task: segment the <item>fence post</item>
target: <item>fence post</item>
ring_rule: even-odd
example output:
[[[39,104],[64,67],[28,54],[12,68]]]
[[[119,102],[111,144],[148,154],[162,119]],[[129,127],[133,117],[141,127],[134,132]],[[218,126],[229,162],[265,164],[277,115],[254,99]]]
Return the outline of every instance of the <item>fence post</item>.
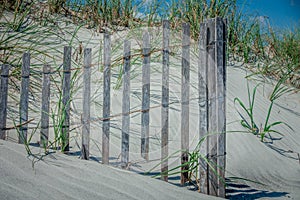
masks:
[[[208,123],[208,115],[207,110],[208,112],[207,85],[207,23],[200,23],[199,46],[199,55],[198,68],[198,72],[199,104],[199,138],[202,143],[200,147],[200,154],[205,156],[207,158],[208,151],[207,150],[208,140],[207,136],[208,132],[207,133]],[[207,160],[200,158],[199,162],[200,190],[201,193],[208,194],[208,178],[207,173],[208,167]]]
[[[189,101],[190,79],[190,25],[187,23],[183,23],[182,26],[183,31],[182,34],[182,69],[181,76],[182,74],[181,83],[182,83],[181,88],[181,151],[182,149],[181,158],[181,164],[183,165],[188,162],[189,144]],[[184,183],[188,181],[188,172],[185,172],[181,173],[181,185],[186,184]],[[189,168],[187,164],[181,168],[182,171],[186,171],[190,169]]]
[[[103,75],[104,79],[103,92],[103,123],[102,132],[103,130],[102,139],[102,163],[105,164],[109,164],[109,144],[110,124],[110,87],[111,77],[110,79],[111,74],[110,70],[111,64],[111,39],[109,34],[105,32],[104,37],[104,68]]]
[[[209,161],[211,164],[211,168],[210,166],[208,171],[209,181],[209,194],[214,196],[218,196],[218,184],[217,176],[215,173],[217,170],[217,150],[218,136],[216,135],[217,131],[217,123],[216,90],[216,70],[215,63],[216,59],[215,30],[215,19],[207,19],[208,45],[207,43],[208,59],[207,61],[208,65],[208,73],[207,77],[208,77],[207,83],[208,87],[208,118],[209,116],[208,123],[208,132],[209,136],[208,147],[208,155]]]
[[[87,160],[89,159],[89,152],[90,132],[90,94],[91,86],[90,88],[91,72],[91,68],[92,52],[91,48],[88,48],[84,49],[84,54],[83,75],[84,82],[83,91],[83,104],[82,125],[82,141],[81,154],[81,158]]]
[[[150,47],[150,39],[148,31],[145,31],[143,35],[143,58],[142,79],[142,112],[141,127],[142,125],[141,132],[141,154],[144,159],[148,161],[149,159],[149,118],[150,98]]]
[[[1,71],[0,94],[1,92],[0,99],[0,139],[6,139],[6,124],[7,110],[7,106],[8,88],[8,80],[9,70],[10,66],[6,64],[2,64],[4,65],[1,65]]]
[[[225,96],[226,64],[226,54],[225,50],[226,30],[226,23],[220,18],[216,18],[216,64],[215,62],[216,68],[217,94],[217,122],[218,144],[218,159],[217,163],[218,169],[218,196],[225,198],[225,163],[226,139],[225,135],[226,129],[226,123],[225,100]]]
[[[27,134],[28,124],[26,123],[28,120],[28,100],[29,86],[30,66],[30,55],[29,53],[25,53],[23,54],[22,63],[21,81],[20,102],[20,106],[19,110],[20,112],[20,116],[19,143],[22,144],[26,143],[27,141]]]
[[[123,89],[122,110],[122,137],[121,154],[121,158],[122,168],[126,168],[128,167],[129,159],[129,143],[130,123],[130,118],[129,114],[130,110],[130,55],[130,43],[131,42],[126,39],[124,42],[124,56],[123,77]]]
[[[69,46],[65,46],[64,48],[63,67],[63,83],[62,88],[63,96],[62,101],[63,105],[63,109],[64,123],[62,127],[62,135],[63,139],[62,146],[62,151],[65,152],[69,151],[69,145],[70,117],[70,100],[71,102],[70,95],[70,90],[71,66],[71,47]]]
[[[162,129],[161,134],[161,168],[162,178],[164,181],[168,181],[168,147],[169,117],[169,49],[170,25],[168,20],[164,20],[163,23],[163,63],[162,84],[162,98],[161,119],[161,123]]]
[[[40,140],[40,147],[45,148],[48,146],[49,125],[49,113],[50,93],[50,78],[51,66],[49,65],[44,65],[43,68],[43,77],[42,92],[42,96],[41,115],[41,121]]]

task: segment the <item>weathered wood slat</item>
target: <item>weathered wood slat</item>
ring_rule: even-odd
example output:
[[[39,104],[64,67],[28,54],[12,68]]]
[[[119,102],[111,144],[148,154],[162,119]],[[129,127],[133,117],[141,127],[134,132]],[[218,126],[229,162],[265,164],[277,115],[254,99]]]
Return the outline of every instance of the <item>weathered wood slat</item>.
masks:
[[[63,113],[64,119],[64,123],[62,127],[62,147],[61,147],[63,152],[68,152],[69,150],[69,142],[70,122],[70,102],[71,104],[70,94],[71,84],[70,86],[71,74],[71,50],[72,50],[70,46],[66,46],[64,47],[63,66],[63,76],[62,93],[63,91],[62,97]]]
[[[91,70],[92,54],[92,50],[91,48],[87,48],[85,49],[84,50],[84,54],[83,75],[83,104],[82,125],[82,141],[81,154],[81,158],[87,160],[89,159],[89,153],[90,133],[90,102],[91,88],[90,84],[91,80]]]
[[[102,163],[105,164],[109,164],[109,145],[110,125],[110,118],[109,120],[110,114],[110,93],[111,73],[111,38],[110,34],[106,33],[104,35],[104,65],[103,76],[104,80],[103,89],[103,117],[104,119],[102,129],[103,132],[102,137]]]
[[[225,122],[226,117],[225,106],[225,83],[226,75],[225,71],[226,63],[225,54],[226,56],[224,43],[225,41],[225,29],[226,29],[224,21],[220,18],[216,18],[216,64],[216,68],[217,100],[217,123],[218,143],[218,158],[217,162],[218,170],[218,196],[225,198],[225,183],[225,152],[226,140],[225,133],[226,129]]]
[[[129,159],[129,144],[130,124],[130,114],[129,116],[130,108],[130,54],[130,45],[131,45],[129,40],[125,40],[124,43],[124,56],[123,77],[123,89],[122,110],[122,137],[121,154],[121,158],[122,168],[126,168],[128,167]]]
[[[141,127],[141,154],[144,159],[148,161],[149,159],[149,118],[150,98],[150,49],[151,51],[150,42],[150,38],[149,34],[146,30],[143,35],[143,59],[142,80],[142,106]]]
[[[8,89],[8,78],[10,65],[4,64],[0,66],[2,67],[1,68],[0,93],[1,93],[0,98],[0,139],[6,139],[6,129],[5,131],[6,126],[7,108]]]
[[[50,97],[50,83],[51,85],[50,78],[51,66],[46,64],[46,65],[43,66],[43,75],[42,92],[42,96],[41,115],[41,121],[40,140],[40,147],[45,148],[48,146],[49,128],[49,117]]]
[[[215,172],[217,171],[217,152],[218,136],[216,135],[217,129],[217,125],[216,94],[216,80],[215,53],[216,49],[215,48],[215,19],[211,19],[207,21],[208,25],[208,63],[208,73],[207,77],[208,77],[207,83],[208,87],[208,106],[209,104],[208,111],[208,130],[209,138],[208,147],[209,159],[213,167],[209,167],[209,194],[217,197],[218,191],[218,187],[217,182],[218,184],[217,176]]]
[[[162,98],[161,119],[161,124],[162,128],[161,133],[161,162],[162,160],[161,166],[162,178],[164,181],[168,181],[168,175],[167,177],[168,167],[168,146],[169,124],[169,45],[170,29],[170,25],[168,20],[164,20],[163,23],[163,60],[162,81]]]
[[[200,154],[207,158],[208,151],[208,140],[207,136],[208,132],[208,112],[207,85],[207,28],[207,23],[200,23],[199,46],[199,54],[198,69],[198,73],[199,105],[199,138],[202,143],[200,147]],[[200,192],[208,195],[208,178],[207,173],[208,167],[207,163],[205,159],[199,159],[199,172]]]
[[[19,107],[20,115],[20,123],[21,125],[19,129],[19,143],[23,144],[26,143],[27,143],[27,132],[28,126],[27,122],[25,125],[24,123],[28,121],[28,104],[29,86],[30,66],[30,55],[29,53],[25,53],[23,54],[22,63],[21,82],[20,101],[20,109]]]
[[[190,25],[187,23],[183,23],[182,26],[183,31],[182,34],[182,58],[181,85],[181,148],[182,152],[181,157],[181,163],[183,164],[188,162],[189,156],[188,158],[189,146],[189,100],[190,96],[189,92],[190,88]],[[183,171],[187,171],[185,172],[181,173],[181,185],[188,181],[188,172],[186,172],[189,170],[188,165],[181,167],[182,172]]]

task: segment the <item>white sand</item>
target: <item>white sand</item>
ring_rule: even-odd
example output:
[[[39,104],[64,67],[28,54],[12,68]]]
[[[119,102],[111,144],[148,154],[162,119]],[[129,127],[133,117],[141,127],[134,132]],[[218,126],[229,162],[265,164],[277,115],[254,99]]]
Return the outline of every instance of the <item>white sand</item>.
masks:
[[[93,161],[84,161],[72,156],[68,156],[60,153],[55,153],[47,156],[34,164],[34,169],[32,165],[33,156],[28,158],[23,146],[13,143],[5,141],[0,141],[0,150],[1,154],[0,161],[0,199],[11,200],[21,199],[23,200],[28,199],[32,200],[37,199],[76,199],[80,200],[109,199],[197,199],[219,199],[181,188],[180,188],[162,181],[139,175],[135,173],[117,169],[97,163]],[[38,151],[38,148],[34,148],[33,151]]]
[[[78,79],[77,85],[79,89],[75,94],[72,104],[72,116],[71,120],[75,128],[72,132],[71,151],[77,156],[68,156],[58,153],[49,155],[42,161],[37,162],[33,169],[30,159],[26,159],[26,154],[23,146],[1,140],[0,153],[1,199],[60,199],[65,198],[76,199],[210,199],[209,197],[147,177],[130,172],[102,165],[94,161],[83,161],[78,158],[80,150],[76,144],[81,142],[81,135],[80,121],[82,110],[82,78]],[[246,130],[239,123],[240,118],[233,104],[233,100],[236,96],[247,102],[247,89],[246,72],[242,70],[229,65],[227,71],[227,131],[241,131],[240,133],[227,133],[227,160],[226,171],[229,185],[227,195],[233,199],[277,199],[300,199],[300,163],[297,153],[300,153],[300,93],[286,94],[276,101],[269,122],[282,121],[287,123],[294,129],[291,130],[282,124],[274,128],[284,134],[281,136],[275,133],[270,134],[276,139],[271,143],[267,137],[267,143],[260,142],[259,138],[249,133],[241,133]],[[147,171],[160,162],[160,107],[150,109],[150,162],[145,162],[140,155],[140,111],[131,115],[130,156],[131,170],[142,173]],[[169,150],[170,154],[180,149],[180,94],[180,47],[175,47],[171,50],[177,54],[171,58],[170,73],[170,101],[174,104],[170,105],[170,133]],[[99,71],[102,61],[101,46],[103,42],[102,35],[97,36],[83,28],[79,33],[79,38],[83,43],[83,47],[93,47],[93,52],[92,97],[91,116],[93,120],[102,116],[102,108],[99,104],[102,100],[102,75]],[[198,140],[197,65],[196,50],[192,50],[191,55],[191,62],[190,143],[190,149],[193,149]],[[152,56],[151,71],[151,107],[160,105],[161,85],[161,57],[159,53]],[[255,104],[255,118],[258,125],[263,124],[266,116],[269,103],[268,97],[273,86],[265,81],[259,88]],[[111,164],[116,166],[120,164],[121,131],[122,117],[114,117],[111,122],[112,126],[111,131],[110,160]],[[141,109],[141,59],[132,66],[132,75],[136,75],[131,82],[131,111]],[[96,120],[91,125],[91,159],[101,162],[102,128],[102,121]],[[121,113],[122,87],[112,91],[112,115]],[[113,41],[114,47],[113,59],[121,56],[123,46],[118,46],[124,40],[124,31],[114,34]],[[131,31],[132,47],[133,51],[140,48],[141,30]],[[152,42],[157,44],[153,46],[160,49],[161,28],[152,32]],[[112,85],[116,86],[120,64],[114,63]],[[169,159],[170,168],[179,164],[179,157]],[[39,119],[39,113],[30,113],[29,119],[36,118],[36,123]],[[262,79],[249,81],[251,89]],[[179,184],[178,175],[169,180],[175,184]],[[10,109],[17,109],[16,103],[9,101]],[[173,39],[172,45],[182,46],[177,39]],[[38,131],[31,142],[37,142],[39,138]],[[51,100],[55,102],[56,91],[52,91]],[[8,131],[9,137],[15,137],[16,132]],[[234,177],[240,178],[233,183]],[[158,166],[154,173],[160,171]],[[240,179],[247,179],[252,181],[244,181]],[[11,111],[10,116],[15,115]],[[259,182],[265,185],[254,183]]]
[[[266,185],[260,185],[249,182],[237,181],[243,185],[232,185],[230,193],[232,197],[240,198],[244,197],[248,199],[264,198],[267,199],[273,198],[284,199],[300,199],[300,162],[299,158],[300,148],[300,93],[290,93],[283,96],[277,100],[272,111],[270,123],[277,121],[287,122],[293,129],[292,131],[286,125],[280,125],[274,128],[276,130],[282,133],[282,136],[275,133],[270,133],[274,140],[266,139],[266,143],[260,142],[258,137],[251,134],[235,133],[227,133],[227,177],[235,176],[252,180]],[[243,78],[246,74],[242,70],[229,68],[228,72],[227,101],[227,131],[244,130],[239,123],[235,121],[240,119],[234,107],[233,101],[234,97],[238,97],[247,102],[247,90],[245,78]],[[258,125],[264,124],[269,104],[268,98],[273,87],[268,84],[262,84],[259,88],[256,96],[254,116]],[[251,90],[258,81],[249,81]]]

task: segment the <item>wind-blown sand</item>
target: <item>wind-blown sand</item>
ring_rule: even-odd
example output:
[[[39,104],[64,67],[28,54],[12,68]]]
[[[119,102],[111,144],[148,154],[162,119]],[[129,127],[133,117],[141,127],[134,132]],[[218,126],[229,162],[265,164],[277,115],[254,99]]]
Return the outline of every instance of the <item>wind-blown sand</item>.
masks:
[[[131,172],[120,170],[91,161],[86,161],[80,160],[73,156],[68,156],[60,153],[56,153],[46,156],[44,159],[37,162],[32,166],[32,157],[28,158],[23,145],[20,145],[5,141],[0,141],[0,150],[1,154],[0,161],[0,198],[4,200],[28,199],[32,200],[37,199],[76,199],[80,200],[107,199],[197,199],[219,199],[205,195],[201,195],[195,192],[186,190],[185,188],[180,188],[162,181],[153,179]],[[34,148],[35,152],[39,148]]]
[[[5,199],[197,199],[215,199],[204,195],[135,173],[100,164],[101,158],[102,122],[98,119],[102,114],[102,89],[101,56],[102,35],[97,36],[82,28],[78,33],[84,47],[93,47],[93,63],[97,63],[93,69],[92,78],[92,96],[91,117],[93,121],[91,125],[91,141],[90,145],[91,161],[85,161],[78,159],[80,150],[77,144],[81,142],[81,133],[80,120],[82,109],[82,77],[76,84],[79,89],[75,94],[71,105],[72,109],[71,119],[73,127],[71,144],[73,155],[66,155],[59,153],[53,153],[32,165],[32,157],[27,158],[24,146],[5,141],[0,141],[0,198]],[[292,93],[286,94],[277,100],[272,111],[270,122],[281,121],[288,123],[293,130],[282,124],[274,128],[283,134],[271,133],[273,140],[267,135],[265,143],[260,142],[259,138],[245,131],[239,122],[241,118],[238,114],[233,102],[234,98],[238,97],[247,102],[247,72],[237,67],[237,63],[228,65],[227,70],[227,157],[226,174],[228,186],[227,191],[227,196],[232,199],[300,199],[300,162],[299,158],[300,148],[300,93]],[[161,65],[159,61],[161,54],[152,57],[151,70],[151,104],[154,108],[150,110],[150,162],[145,162],[140,155],[140,111],[131,115],[130,150],[130,170],[140,173],[146,172],[160,162],[160,108],[161,82]],[[170,73],[170,126],[169,150],[170,154],[180,149],[180,56],[171,58]],[[190,142],[190,151],[198,142],[198,131],[197,51],[192,50],[191,55]],[[263,124],[266,116],[269,103],[268,98],[273,87],[270,81],[255,76],[256,80],[249,80],[250,91],[257,83],[261,83],[256,96],[254,116],[257,124]],[[121,131],[122,117],[118,116],[111,119],[110,158],[110,164],[116,166],[120,164]],[[137,61],[132,67],[131,94],[131,110],[141,110],[141,61]],[[122,88],[112,90],[112,115],[121,113]],[[161,29],[157,29],[152,36],[152,44],[156,43],[156,48],[160,48]],[[112,72],[112,86],[116,86],[120,66],[115,65]],[[133,40],[141,36],[141,30],[137,33],[131,33],[132,45],[133,49],[139,49],[139,43]],[[125,34],[121,32],[114,36],[113,43],[117,41],[121,44]],[[179,157],[169,158],[170,168],[179,164]],[[122,55],[122,44],[113,55],[113,59]],[[39,113],[29,113],[29,119],[34,118],[39,121]],[[178,175],[170,178],[170,182],[179,185]],[[38,131],[31,142],[35,144],[39,139]],[[10,138],[17,134],[11,129],[8,133]],[[10,111],[14,108],[15,102],[9,101]],[[180,47],[171,50],[180,55]],[[51,101],[55,101],[55,94],[52,90]],[[181,45],[176,38],[172,45]],[[32,147],[34,153],[42,150]],[[159,166],[153,173],[159,172]],[[12,117],[13,111],[8,115]],[[7,122],[12,124],[11,120]]]
[[[270,123],[278,121],[286,122],[293,130],[282,124],[273,128],[283,134],[271,133],[273,140],[267,138],[265,143],[260,142],[259,138],[251,134],[239,133],[227,133],[227,172],[226,177],[235,176],[248,179],[259,182],[266,185],[253,184],[255,183],[237,181],[244,184],[229,184],[228,193],[232,199],[241,199],[239,198],[252,199],[262,198],[269,199],[300,199],[300,134],[299,130],[300,126],[300,93],[295,93],[295,91],[284,95],[277,99],[271,115]],[[247,88],[245,78],[246,72],[240,69],[235,69],[231,67],[228,71],[227,102],[227,131],[231,131],[242,130],[240,123],[234,120],[241,120],[234,107],[233,101],[234,97],[240,97],[247,103]],[[273,88],[270,84],[263,84],[259,88],[258,92],[256,96],[254,116],[258,125],[263,124],[266,117],[269,104],[268,98]],[[250,88],[252,93],[253,87],[261,81],[249,81]]]

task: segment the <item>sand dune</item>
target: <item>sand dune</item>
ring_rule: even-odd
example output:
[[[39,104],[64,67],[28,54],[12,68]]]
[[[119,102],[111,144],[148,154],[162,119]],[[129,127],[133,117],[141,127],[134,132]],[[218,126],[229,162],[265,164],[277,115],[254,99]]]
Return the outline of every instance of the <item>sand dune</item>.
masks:
[[[59,153],[53,153],[32,165],[33,157],[27,157],[24,146],[1,140],[0,150],[1,156],[0,169],[1,183],[0,196],[4,199],[60,199],[64,198],[73,199],[193,199],[215,199],[204,195],[157,180],[128,171],[124,171],[110,166],[105,166],[94,161],[83,161],[79,159],[74,148],[75,154],[70,156]],[[300,199],[300,163],[299,159],[300,145],[300,135],[298,131],[300,126],[300,97],[299,93],[286,94],[277,101],[271,117],[271,122],[280,120],[288,123],[294,129],[292,130],[283,125],[276,128],[283,135],[272,134],[273,141],[268,135],[265,143],[260,142],[259,138],[249,133],[242,133],[243,129],[239,122],[240,118],[233,103],[235,96],[247,101],[247,86],[245,76],[247,71],[228,66],[227,99],[227,145],[227,196],[231,199]],[[268,105],[268,96],[273,86],[265,82],[259,89],[257,94],[255,114],[258,123],[263,123]],[[160,161],[156,159],[160,153],[159,149],[150,152],[150,162],[144,162],[135,150],[139,144],[135,144],[130,155],[132,163],[131,169],[140,173],[148,170]],[[112,165],[118,165],[119,140],[115,138],[112,142]],[[93,158],[101,160],[98,150],[92,145]],[[179,140],[170,142],[173,152],[179,144]],[[178,158],[170,159],[170,165],[174,166],[180,162]],[[248,82],[251,88],[260,81],[252,80]],[[170,182],[178,185],[179,181],[175,176]],[[34,153],[41,152],[39,148],[32,147]],[[137,142],[139,137],[133,137],[133,141]],[[242,132],[229,133],[231,131],[238,131]],[[190,141],[196,140],[195,135]],[[157,115],[154,119],[159,118]],[[247,181],[241,179],[248,179]]]
[[[0,153],[1,151],[0,164],[1,167],[0,172],[0,195],[1,199],[9,200],[22,199],[76,199],[80,200],[85,199],[170,199],[218,199],[211,197],[171,185],[162,181],[149,178],[132,172],[121,170],[100,164],[93,161],[84,161],[73,156],[69,156],[59,153],[54,153],[47,156],[43,159],[38,161],[32,157],[28,157],[23,146],[13,143],[5,141],[0,141]],[[37,153],[40,148],[33,148],[33,151]],[[37,161],[33,166],[31,161]]]
[[[300,93],[290,93],[285,95],[275,101],[277,102],[272,111],[270,122],[280,121],[285,122],[291,126],[293,130],[284,125],[280,125],[274,128],[283,135],[272,133],[266,137],[265,143],[260,142],[259,138],[251,134],[243,133],[227,133],[227,177],[233,176],[248,179],[262,183],[263,185],[256,184],[252,182],[237,181],[243,185],[229,184],[227,195],[237,199],[241,198],[252,199],[263,198],[268,199],[272,198],[285,199],[300,199],[300,162],[299,158],[300,146],[300,134],[299,130],[300,124]],[[227,131],[244,130],[236,120],[240,120],[232,100],[236,97],[242,98],[247,103],[247,86],[245,78],[246,71],[231,67],[228,71],[227,106]],[[255,109],[254,114],[257,124],[263,124],[266,117],[269,102],[268,98],[273,87],[270,83],[263,83],[259,87],[255,104]],[[261,79],[249,81],[251,90]]]
[[[76,84],[77,89],[72,102],[72,123],[74,124],[71,143],[73,156],[68,156],[57,152],[49,155],[32,165],[32,157],[27,158],[24,146],[5,141],[0,141],[0,199],[7,199],[216,199],[201,194],[128,171],[123,171],[109,166],[105,166],[95,161],[101,161],[101,155],[102,125],[101,121],[96,121],[91,124],[91,161],[83,161],[77,158],[80,150],[76,144],[81,142],[81,135],[80,119],[82,111],[82,77]],[[271,115],[270,122],[281,121],[288,123],[294,130],[282,125],[275,127],[282,135],[274,133],[267,137],[265,143],[260,142],[259,138],[245,131],[239,122],[241,119],[233,103],[234,98],[238,97],[247,103],[247,71],[238,68],[236,63],[227,67],[227,156],[226,175],[228,184],[227,194],[230,199],[300,199],[300,163],[299,159],[300,147],[300,93],[287,93],[276,101]],[[160,53],[153,55],[151,66],[151,107],[159,106],[150,110],[150,162],[145,162],[140,155],[140,113],[131,114],[130,153],[131,170],[140,173],[147,171],[160,162],[160,115],[161,75]],[[171,58],[170,73],[170,97],[172,104],[170,108],[170,131],[169,152],[172,153],[180,149],[180,79],[180,48],[171,49],[178,55]],[[101,117],[102,88],[101,55],[102,35],[96,35],[82,28],[78,34],[85,47],[93,47],[93,63],[97,63],[93,69],[92,78],[92,95],[91,118],[96,119]],[[190,132],[190,150],[198,143],[198,125],[197,56],[197,51],[192,50],[191,73]],[[257,124],[263,124],[266,116],[269,103],[268,97],[273,88],[272,81],[257,77],[249,82],[251,90],[257,83],[261,83],[257,93],[254,115]],[[131,96],[131,110],[141,109],[141,60],[132,65]],[[120,153],[121,141],[120,137],[121,117],[117,117],[112,120],[110,154],[111,165],[118,165],[120,161]],[[121,113],[121,106],[122,88],[112,90],[112,115]],[[113,51],[113,58],[122,56],[122,39],[125,33],[120,32],[113,36],[113,44],[118,40],[119,50]],[[141,38],[141,30],[137,34],[133,31],[130,35],[133,49],[139,50],[137,37]],[[160,47],[161,29],[157,28],[152,37],[152,41]],[[119,69],[117,64],[112,70],[112,85],[116,86]],[[170,168],[179,164],[179,157],[169,159]],[[10,110],[17,109],[16,102],[10,100],[9,105]],[[11,139],[16,136],[16,131],[12,130],[7,132]],[[39,121],[38,113],[29,113],[29,118],[35,118]],[[169,181],[175,184],[179,184],[178,175]],[[38,132],[32,139],[32,143],[38,142],[39,138]],[[172,44],[181,46],[180,40],[176,40]],[[55,92],[52,92],[51,101],[55,101]],[[14,112],[9,112],[10,117],[15,119]],[[40,152],[39,148],[32,147],[34,152]],[[34,104],[39,105],[38,98]],[[7,124],[12,125],[11,118]],[[160,170],[155,168],[154,173]]]

